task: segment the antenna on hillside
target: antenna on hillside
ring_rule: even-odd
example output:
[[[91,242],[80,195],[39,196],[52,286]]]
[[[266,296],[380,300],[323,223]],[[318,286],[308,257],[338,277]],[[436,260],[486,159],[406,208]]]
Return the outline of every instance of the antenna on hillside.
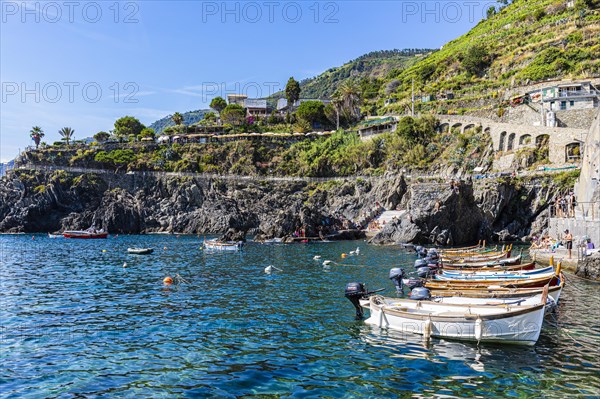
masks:
[[[411,112],[411,117],[414,117],[414,77],[412,80],[412,92],[411,99],[412,97]]]

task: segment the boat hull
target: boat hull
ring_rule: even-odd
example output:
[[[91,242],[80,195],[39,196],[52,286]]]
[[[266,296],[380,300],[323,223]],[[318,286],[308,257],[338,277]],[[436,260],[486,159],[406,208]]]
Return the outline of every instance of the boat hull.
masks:
[[[64,238],[81,239],[105,239],[108,237],[108,233],[96,233],[76,232],[64,232],[63,235]]]
[[[441,338],[467,341],[529,345],[534,345],[539,338],[545,310],[545,305],[541,304],[534,306],[519,307],[515,305],[514,309],[502,310],[495,308],[474,307],[428,304],[421,301],[415,301],[413,306],[421,306],[420,310],[411,308],[410,302],[405,306],[388,306],[376,297],[371,297],[370,302],[370,317],[364,322],[382,328],[388,328],[407,333],[412,333]],[[483,314],[475,313],[480,310]]]
[[[209,241],[205,241],[204,244],[205,249],[209,250],[228,251],[239,251],[243,248],[243,244],[242,242],[232,243],[227,242]]]

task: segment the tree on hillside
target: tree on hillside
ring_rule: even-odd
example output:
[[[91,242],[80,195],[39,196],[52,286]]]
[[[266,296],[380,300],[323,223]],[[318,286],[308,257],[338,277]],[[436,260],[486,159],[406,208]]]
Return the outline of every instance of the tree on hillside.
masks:
[[[485,70],[491,65],[491,57],[487,49],[482,45],[475,45],[470,47],[467,52],[463,55],[462,60],[462,65],[466,70],[468,74],[478,76],[482,75]]]
[[[59,129],[59,133],[62,137],[62,140],[66,141],[68,147],[69,144],[69,142],[73,137],[75,132],[74,129],[73,129],[69,127],[63,127],[60,131]]]
[[[230,104],[225,107],[221,113],[221,120],[225,123],[230,124],[234,126],[238,126],[242,124],[245,120],[246,113],[243,107],[238,104]]]
[[[114,125],[114,134],[121,140],[125,137],[133,136],[137,137],[145,127],[139,120],[131,116],[126,116],[117,120]]]
[[[36,150],[38,148],[41,140],[45,135],[42,129],[38,126],[34,126],[31,130],[30,132],[30,136],[34,142],[36,146]]]
[[[292,77],[290,77],[286,85],[285,92],[286,97],[288,104],[288,113],[292,107],[295,102],[300,98],[301,89],[298,81],[297,81]]]
[[[213,98],[210,104],[210,108],[211,108],[220,113],[226,108],[227,104],[227,102],[221,97],[217,97]]]
[[[213,112],[209,112],[205,114],[204,115],[204,119],[202,120],[209,121],[216,121],[217,117],[215,113]]]
[[[144,128],[139,135],[140,139],[145,138],[149,138],[154,139],[155,137],[155,130],[152,128],[147,128],[149,127],[145,128]]]
[[[336,101],[340,104],[341,110],[345,118],[349,121],[357,121],[360,117],[360,107],[362,100],[360,89],[356,82],[348,80],[340,85],[334,96]]]
[[[171,118],[174,123],[178,126],[182,125],[183,123],[183,117],[179,112],[175,112]]]
[[[101,131],[97,133],[92,137],[98,142],[103,142],[109,139],[110,138],[110,134],[106,132],[102,131]]]
[[[325,105],[320,101],[306,101],[301,103],[296,112],[297,117],[301,120],[305,121],[309,123],[311,128],[318,124],[323,123],[326,119],[324,111]]]

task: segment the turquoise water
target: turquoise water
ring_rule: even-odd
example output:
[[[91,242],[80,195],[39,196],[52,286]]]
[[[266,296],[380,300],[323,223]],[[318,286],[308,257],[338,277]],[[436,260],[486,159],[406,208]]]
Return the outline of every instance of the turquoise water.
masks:
[[[385,287],[387,295],[394,295],[394,287],[387,277],[390,267],[404,265],[411,271],[414,255],[395,248],[370,247],[363,242],[348,242],[267,246],[249,243],[241,253],[202,252],[199,238],[186,236],[121,236],[104,240],[69,240],[22,236],[0,236],[0,398],[148,398],[321,397],[326,398],[359,397],[600,397],[600,304],[597,298],[599,285],[569,277],[557,314],[547,319],[536,347],[478,345],[434,339],[426,346],[419,336],[381,330],[354,320],[354,308],[343,296],[346,282],[363,281],[372,289]],[[153,246],[156,253],[146,256],[127,255],[128,246]],[[187,281],[167,287],[162,284],[163,277],[178,275]],[[326,268],[311,258],[316,255],[342,263]],[[360,256],[343,259],[339,255],[360,246]],[[268,276],[263,269],[271,264],[283,270]]]

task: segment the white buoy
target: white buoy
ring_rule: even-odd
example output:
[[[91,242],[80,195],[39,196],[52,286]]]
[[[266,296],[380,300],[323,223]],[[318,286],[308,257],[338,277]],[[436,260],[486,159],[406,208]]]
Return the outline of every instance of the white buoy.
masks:
[[[334,262],[330,260],[326,260],[323,262],[323,266],[326,266]]]
[[[272,270],[282,271],[282,269],[277,268],[272,265],[268,265],[264,270],[264,271],[266,274],[270,274],[274,271]]]
[[[124,268],[128,267],[127,266],[127,262],[124,262],[123,267]]]
[[[321,259],[321,256],[320,255],[316,255],[312,258],[315,260],[317,260]]]
[[[357,256],[358,255],[360,254],[360,249],[358,246],[355,252]]]
[[[355,251],[351,251],[350,250],[349,255],[353,256],[357,253]]]
[[[475,337],[478,342],[480,341],[483,335],[483,320],[480,318],[482,317],[478,317],[475,323]]]

